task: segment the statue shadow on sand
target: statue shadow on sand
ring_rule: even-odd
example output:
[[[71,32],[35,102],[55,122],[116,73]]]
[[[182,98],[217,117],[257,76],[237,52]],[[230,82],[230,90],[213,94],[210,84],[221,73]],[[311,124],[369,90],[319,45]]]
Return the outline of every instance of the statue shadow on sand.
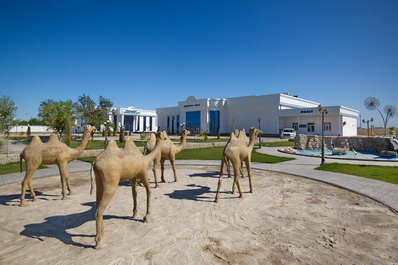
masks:
[[[95,202],[88,202],[81,205],[91,207],[87,211],[66,215],[61,215],[53,216],[45,218],[45,222],[39,223],[29,224],[25,225],[25,228],[20,234],[24,236],[44,241],[43,237],[55,238],[59,240],[65,244],[72,245],[85,248],[94,248],[94,239],[91,245],[84,244],[73,241],[73,237],[95,237],[95,223],[93,223],[92,232],[94,233],[90,235],[86,234],[74,234],[66,231],[71,229],[79,227],[83,225],[89,221],[95,221],[94,214],[95,216],[96,206]],[[128,219],[133,220],[128,216],[124,216],[104,215],[104,219]],[[137,219],[136,221],[141,221]]]
[[[19,204],[21,195],[19,194],[12,194],[8,195],[0,195],[0,205],[9,206],[15,206]],[[49,200],[51,199],[47,198],[48,197],[60,197],[57,195],[51,195],[45,194],[37,190],[35,190],[36,195],[41,197],[39,199],[44,201]],[[30,193],[25,194],[25,198],[31,201],[33,198]],[[12,205],[8,203],[14,202],[14,200],[16,205],[12,204]]]

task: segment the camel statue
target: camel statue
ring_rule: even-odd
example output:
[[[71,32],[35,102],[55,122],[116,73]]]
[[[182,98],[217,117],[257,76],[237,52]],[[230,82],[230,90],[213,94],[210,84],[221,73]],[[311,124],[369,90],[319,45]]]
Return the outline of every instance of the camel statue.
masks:
[[[241,162],[244,161],[246,165],[249,181],[250,191],[252,194],[253,190],[251,176],[251,155],[255,140],[260,131],[251,126],[250,131],[249,145],[243,138],[238,138],[235,134],[231,134],[231,137],[229,142],[223,153],[220,171],[218,186],[216,195],[215,202],[218,202],[219,194],[222,182],[222,177],[224,173],[224,169],[227,164],[227,160],[231,161],[234,171],[234,178],[232,190],[232,193],[234,193],[234,188],[236,183],[241,199],[242,195],[238,179],[238,175],[241,167]]]
[[[84,150],[89,140],[91,132],[96,129],[94,126],[84,126],[84,134],[79,146],[75,148],[70,148],[65,144],[59,141],[58,137],[54,134],[50,134],[49,140],[45,143],[42,142],[39,136],[33,136],[31,143],[20,153],[20,169],[22,173],[22,159],[26,160],[26,173],[23,181],[22,182],[20,204],[19,206],[24,206],[24,200],[27,184],[34,201],[38,200],[32,186],[32,182],[31,179],[33,174],[41,164],[48,165],[56,164],[58,166],[61,178],[62,190],[62,199],[66,199],[65,192],[65,181],[70,196],[71,192],[70,185],[67,169],[67,164],[77,158]]]
[[[175,164],[175,156],[182,151],[186,143],[186,137],[191,133],[187,130],[183,129],[182,131],[181,138],[180,137],[181,142],[179,146],[175,146],[173,142],[167,137],[167,133],[163,131],[165,136],[162,136],[164,141],[162,145],[161,151],[155,159],[153,165],[152,170],[154,175],[155,181],[155,187],[158,186],[156,170],[160,161],[161,165],[161,182],[165,182],[164,175],[164,164],[166,159],[169,159],[172,166],[173,171],[174,175],[174,180],[176,183],[177,179]],[[144,153],[148,154],[153,151],[154,145],[154,134],[152,134],[146,145],[144,149]]]
[[[119,183],[127,180],[131,183],[134,203],[133,214],[134,219],[137,214],[137,192],[136,187],[138,178],[142,182],[146,190],[147,200],[147,209],[145,217],[143,218],[144,222],[149,222],[150,212],[150,203],[151,191],[148,179],[148,169],[149,165],[161,151],[161,145],[163,141],[161,138],[161,133],[157,133],[157,141],[156,146],[149,155],[143,155],[130,138],[127,138],[123,149],[119,149],[115,141],[111,140],[105,150],[95,160],[92,165],[95,174],[96,186],[96,211],[95,215],[96,223],[96,249],[104,247],[102,240],[104,232],[103,218],[103,214],[115,193]],[[92,187],[90,193],[92,193]]]
[[[239,139],[247,143],[248,145],[249,141],[249,140],[246,135],[245,129],[242,129],[240,132],[237,128],[234,132],[235,136]],[[228,177],[229,178],[231,177],[230,164],[231,164],[229,160],[227,158],[226,161],[226,165]],[[242,178],[244,177],[243,170],[243,161],[241,161],[240,173],[241,173]],[[225,150],[227,147],[230,141],[231,140],[229,140],[224,148],[223,152],[223,156],[225,151]]]

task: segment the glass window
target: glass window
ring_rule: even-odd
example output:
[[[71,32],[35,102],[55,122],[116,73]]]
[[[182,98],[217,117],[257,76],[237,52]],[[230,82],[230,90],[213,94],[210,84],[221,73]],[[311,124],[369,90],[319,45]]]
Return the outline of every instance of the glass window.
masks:
[[[124,130],[129,131],[133,131],[134,127],[133,128],[134,122],[134,116],[124,116]]]
[[[153,131],[153,117],[150,117],[150,126],[149,130],[152,131]]]
[[[315,124],[313,123],[307,123],[307,131],[310,132],[314,132],[315,130]]]
[[[186,128],[192,133],[190,134],[195,134],[199,133],[201,128],[200,119],[200,111],[193,111],[189,112],[186,112]]]
[[[170,116],[167,116],[167,130],[166,130],[169,135],[170,132]]]
[[[177,134],[180,132],[180,115],[176,115],[176,120]]]
[[[219,133],[220,121],[219,119],[220,115],[220,111],[210,111],[210,120],[209,133]]]
[[[331,124],[329,121],[328,123],[324,123],[324,127],[325,125],[324,130],[327,131],[331,131]]]
[[[292,127],[296,132],[298,129],[298,123],[292,123]]]

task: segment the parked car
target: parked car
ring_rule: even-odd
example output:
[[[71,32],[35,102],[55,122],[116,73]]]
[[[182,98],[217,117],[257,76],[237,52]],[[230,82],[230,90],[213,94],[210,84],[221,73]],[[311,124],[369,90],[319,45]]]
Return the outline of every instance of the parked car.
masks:
[[[294,139],[296,136],[296,131],[292,128],[285,128],[281,131],[280,138],[285,138]]]

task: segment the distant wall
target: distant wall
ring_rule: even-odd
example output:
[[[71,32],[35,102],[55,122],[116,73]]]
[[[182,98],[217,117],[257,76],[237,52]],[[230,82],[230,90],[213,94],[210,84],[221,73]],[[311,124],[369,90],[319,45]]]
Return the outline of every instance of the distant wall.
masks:
[[[380,137],[365,137],[353,136],[349,137],[335,136],[325,136],[325,148],[327,148],[333,143],[335,147],[345,148],[350,150],[354,149],[358,151],[364,151],[375,152],[379,153],[385,150],[393,150],[393,147],[390,142],[390,138]],[[310,135],[298,134],[295,139],[295,148],[301,150],[306,150],[321,149],[321,136],[315,135]]]
[[[49,134],[53,132],[48,126],[32,125],[30,126],[31,132],[32,133],[38,133]],[[11,128],[10,132],[11,136],[13,134],[26,134],[28,129],[28,126],[24,126],[18,125],[20,126],[15,126]]]

